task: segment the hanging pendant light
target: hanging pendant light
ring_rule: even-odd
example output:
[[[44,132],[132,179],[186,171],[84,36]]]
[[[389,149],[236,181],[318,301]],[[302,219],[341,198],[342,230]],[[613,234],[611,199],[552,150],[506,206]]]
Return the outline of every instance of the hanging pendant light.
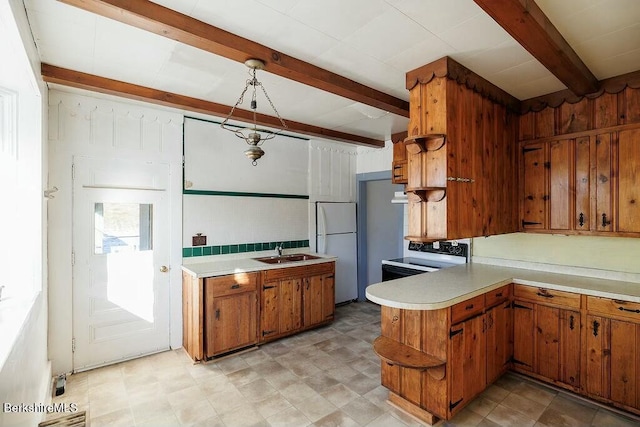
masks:
[[[279,114],[268,95],[263,85],[256,77],[256,71],[265,68],[264,62],[258,59],[249,59],[244,64],[250,69],[249,73],[251,78],[247,80],[244,88],[238,100],[231,110],[229,114],[221,124],[222,128],[234,133],[238,137],[243,139],[250,147],[244,152],[245,156],[252,160],[252,164],[256,166],[258,161],[265,153],[261,146],[266,141],[272,139],[286,129],[287,125]],[[276,132],[257,129],[257,100],[256,96],[258,87],[260,87],[266,99],[279,120],[281,124],[281,128]],[[250,108],[254,117],[252,127],[246,128],[233,127],[227,123],[232,117],[235,110],[239,105],[243,103],[245,95],[249,90],[251,94]]]

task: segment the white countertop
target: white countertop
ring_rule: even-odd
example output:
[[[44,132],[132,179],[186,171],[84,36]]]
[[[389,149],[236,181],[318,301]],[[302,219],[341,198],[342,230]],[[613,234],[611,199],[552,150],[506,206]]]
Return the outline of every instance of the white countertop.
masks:
[[[444,308],[484,293],[508,283],[513,283],[540,287],[636,302],[640,302],[640,283],[605,279],[491,265],[472,262],[464,265],[439,270],[435,272],[421,274],[371,285],[366,288],[366,298],[381,305],[403,309],[432,310]]]
[[[330,255],[325,255],[311,252],[302,248],[284,250],[283,255],[302,253],[320,257],[317,259],[277,264],[270,264],[258,261],[252,258],[266,257],[274,255],[274,251],[211,256],[203,257],[202,262],[197,262],[195,258],[190,258],[188,264],[182,265],[182,270],[198,278],[211,277],[239,273],[302,266],[323,263],[329,261],[335,261],[337,257]]]

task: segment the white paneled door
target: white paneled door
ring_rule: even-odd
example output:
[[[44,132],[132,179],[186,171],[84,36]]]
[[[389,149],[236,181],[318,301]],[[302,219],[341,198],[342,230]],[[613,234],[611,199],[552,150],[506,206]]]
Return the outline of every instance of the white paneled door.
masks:
[[[73,169],[73,324],[74,344],[73,363],[75,372],[169,349],[169,244],[169,208],[168,204],[169,168],[167,164],[134,160],[75,157]]]

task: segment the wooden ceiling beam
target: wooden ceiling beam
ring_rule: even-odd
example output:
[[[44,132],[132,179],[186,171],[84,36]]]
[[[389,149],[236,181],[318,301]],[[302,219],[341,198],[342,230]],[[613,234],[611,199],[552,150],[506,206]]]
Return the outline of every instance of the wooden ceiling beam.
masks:
[[[225,105],[133,84],[84,73],[43,63],[41,67],[41,73],[44,81],[46,82],[108,94],[169,107],[221,117],[227,117],[232,107]],[[384,147],[385,141],[319,127],[285,119],[288,131],[314,137],[318,137],[348,143],[376,147]],[[263,114],[256,114],[257,124],[261,126],[280,128],[281,124],[277,117]],[[232,117],[235,120],[249,123],[253,122],[253,112],[236,108]]]
[[[284,54],[268,47],[231,33],[147,0],[59,0],[59,1],[180,42],[242,63],[249,59],[255,58],[263,61],[267,72],[311,86],[400,116],[409,117],[409,103],[405,101],[311,64]]]
[[[599,91],[598,80],[587,67],[539,7],[533,0],[474,0],[478,5],[563,83],[575,94],[581,96]]]

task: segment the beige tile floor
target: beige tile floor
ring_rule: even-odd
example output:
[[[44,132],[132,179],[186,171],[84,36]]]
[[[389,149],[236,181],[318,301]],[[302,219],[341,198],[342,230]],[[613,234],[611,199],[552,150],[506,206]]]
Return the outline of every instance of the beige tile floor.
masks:
[[[69,376],[65,393],[53,402],[78,403],[80,410],[88,410],[91,427],[110,426],[280,426],[287,427],[310,426],[356,426],[387,427],[419,426],[417,421],[386,402],[387,390],[380,385],[379,360],[372,351],[371,342],[379,335],[380,317],[379,307],[370,303],[356,303],[337,308],[336,321],[331,325],[262,346],[257,350],[233,356],[220,361],[194,365],[183,350],[168,351],[115,365]],[[639,422],[511,374],[506,374],[450,421],[439,423],[444,426],[596,426],[609,427],[640,426]]]

